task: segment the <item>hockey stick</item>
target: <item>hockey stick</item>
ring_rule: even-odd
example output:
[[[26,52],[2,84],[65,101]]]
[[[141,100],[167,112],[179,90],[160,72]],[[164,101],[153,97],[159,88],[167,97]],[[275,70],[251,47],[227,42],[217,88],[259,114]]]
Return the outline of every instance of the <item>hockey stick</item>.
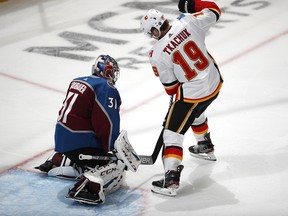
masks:
[[[164,128],[163,128],[157,142],[154,150],[152,154],[153,155],[138,155],[140,159],[140,164],[145,165],[153,165],[155,162],[162,146],[163,142],[163,134]],[[113,156],[109,157],[110,156],[102,156],[88,155],[80,154],[79,156],[79,160],[117,160],[117,157]]]
[[[163,139],[163,135],[164,131],[165,128],[163,126],[163,128],[156,143],[154,150],[151,156],[145,155],[139,155],[141,161],[141,165],[153,165],[156,161],[159,153],[164,143]],[[169,106],[168,113],[172,105],[173,101],[173,95],[170,97]],[[166,117],[165,120],[166,122]]]
[[[156,144],[155,148],[152,154],[153,155],[138,155],[140,159],[141,163],[139,164],[146,165],[153,165],[155,162],[162,146],[163,140],[163,133],[164,129],[163,129]],[[80,154],[79,156],[79,160],[116,160],[118,159],[114,156],[108,157],[110,156],[102,156],[88,155]],[[162,137],[162,142],[161,140]]]
[[[153,155],[138,155],[140,158],[141,165],[153,165],[156,161],[160,151],[163,145],[163,136],[164,130],[165,128],[163,126],[163,128],[156,143],[154,150],[152,154]],[[111,157],[107,156],[100,156],[86,155],[80,154],[79,157],[80,160],[117,160],[117,158],[112,156]],[[168,111],[171,107],[173,102],[173,94],[170,98],[169,104],[169,108]]]
[[[157,159],[159,153],[162,147],[163,143],[163,136],[164,128],[163,128],[160,134],[156,144],[153,152],[152,155],[138,155],[140,159],[140,164],[143,165],[153,165]],[[118,159],[114,156],[108,157],[110,156],[102,156],[88,155],[80,154],[79,156],[79,160],[116,160]]]
[[[154,150],[152,154],[152,155],[148,156],[150,155],[139,155],[141,163],[139,164],[144,165],[153,165],[156,161],[159,153],[162,147],[163,143],[163,136],[164,128],[163,128],[156,143]]]
[[[138,155],[140,159],[141,165],[153,165],[155,162],[162,146],[163,142],[163,134],[164,128],[163,128],[157,142],[153,152],[152,155]],[[88,155],[80,154],[79,156],[79,160],[116,160],[118,159],[114,156],[108,157],[110,156],[102,156]]]
[[[118,159],[114,156],[110,156],[112,157],[108,156],[101,156],[89,155],[79,154],[79,160],[116,160]]]

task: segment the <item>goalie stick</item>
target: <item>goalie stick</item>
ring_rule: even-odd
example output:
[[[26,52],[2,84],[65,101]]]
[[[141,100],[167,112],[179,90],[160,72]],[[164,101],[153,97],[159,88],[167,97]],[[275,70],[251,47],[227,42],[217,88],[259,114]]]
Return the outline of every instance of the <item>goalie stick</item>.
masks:
[[[155,162],[162,146],[163,140],[163,129],[156,144],[155,148],[152,154],[153,155],[138,155],[140,159],[141,165],[153,165]],[[79,157],[80,160],[117,160],[117,157],[113,156],[102,156],[88,155],[80,154]],[[162,136],[162,140],[161,142],[161,138]]]
[[[118,159],[114,156],[101,156],[89,155],[79,154],[79,160],[116,160]]]
[[[143,165],[153,165],[155,162],[161,149],[163,142],[163,133],[164,129],[163,129],[159,137],[153,152],[152,155],[138,155],[140,159],[140,164]],[[117,160],[117,157],[113,156],[102,156],[88,155],[80,154],[79,157],[80,160]]]
[[[163,145],[163,137],[164,129],[165,129],[163,126],[163,128],[156,143],[155,147],[153,151],[152,155],[138,155],[140,158],[140,164],[143,165],[153,165],[156,161],[160,151]],[[98,156],[86,155],[80,154],[79,157],[80,160],[117,160],[117,158],[113,156],[109,157],[110,156]],[[173,94],[170,98],[169,104],[169,108],[168,111],[171,107],[173,102]]]

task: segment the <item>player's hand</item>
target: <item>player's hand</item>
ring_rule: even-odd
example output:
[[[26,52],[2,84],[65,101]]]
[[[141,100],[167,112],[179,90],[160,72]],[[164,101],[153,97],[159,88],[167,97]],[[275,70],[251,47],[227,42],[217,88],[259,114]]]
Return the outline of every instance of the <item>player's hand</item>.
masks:
[[[185,13],[194,13],[195,11],[195,4],[194,0],[179,0],[178,4],[178,8],[180,12]]]

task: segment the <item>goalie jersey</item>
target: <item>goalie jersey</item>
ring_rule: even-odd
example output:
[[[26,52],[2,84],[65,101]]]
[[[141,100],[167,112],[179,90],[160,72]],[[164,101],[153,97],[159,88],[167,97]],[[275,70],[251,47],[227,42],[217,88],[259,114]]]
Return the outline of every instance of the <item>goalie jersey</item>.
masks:
[[[60,110],[55,130],[55,151],[62,153],[76,149],[89,147],[102,149],[107,152],[114,149],[114,143],[120,132],[120,118],[119,111],[121,103],[121,99],[118,90],[105,79],[92,75],[91,76],[76,78],[71,82],[67,91],[66,97]]]
[[[173,22],[170,30],[159,40],[155,43],[149,55],[152,68],[156,76],[158,76],[165,89],[167,94],[171,95],[176,94],[176,100],[183,100],[186,102],[196,103],[211,98],[219,92],[222,84],[222,79],[215,61],[206,49],[205,42],[205,35],[208,31],[210,27],[216,23],[221,13],[219,8],[216,5],[215,8],[205,8],[205,5],[200,5],[203,6],[199,12],[191,14],[187,13],[182,14]],[[199,2],[202,4],[208,3]]]

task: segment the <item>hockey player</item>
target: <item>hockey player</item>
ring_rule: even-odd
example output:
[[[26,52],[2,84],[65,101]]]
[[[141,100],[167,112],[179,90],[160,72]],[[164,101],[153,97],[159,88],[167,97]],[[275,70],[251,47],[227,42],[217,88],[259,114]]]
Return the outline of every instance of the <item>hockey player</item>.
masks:
[[[176,196],[176,189],[179,187],[180,175],[184,165],[181,165],[183,154],[183,141],[185,132],[191,127],[197,141],[197,145],[189,147],[189,151],[192,155],[211,160],[216,160],[214,153],[214,146],[211,142],[207,119],[205,112],[207,108],[217,97],[222,85],[222,79],[216,63],[212,57],[207,51],[205,43],[205,35],[211,26],[217,22],[221,14],[219,7],[213,2],[197,0],[180,0],[178,4],[178,9],[183,13],[176,19],[171,24],[160,11],[153,9],[149,10],[145,16],[141,19],[140,28],[148,37],[157,39],[149,55],[151,65],[155,75],[159,78],[165,89],[168,95],[176,95],[175,100],[168,112],[164,127],[163,139],[164,141],[163,161],[165,173],[164,179],[152,182],[153,187],[152,191],[156,193],[172,196]]]
[[[118,65],[114,58],[108,55],[100,55],[96,60],[92,68],[92,75],[77,78],[71,81],[67,91],[66,97],[60,110],[55,130],[55,153],[41,165],[37,168],[44,172],[47,172],[49,176],[54,176],[62,178],[75,178],[80,179],[68,193],[66,198],[82,202],[92,204],[99,204],[105,202],[105,195],[116,190],[120,187],[123,180],[124,170],[127,168],[135,172],[139,165],[140,161],[128,140],[126,131],[120,132],[120,118],[119,111],[121,103],[120,95],[115,86],[117,80],[120,72]]]

